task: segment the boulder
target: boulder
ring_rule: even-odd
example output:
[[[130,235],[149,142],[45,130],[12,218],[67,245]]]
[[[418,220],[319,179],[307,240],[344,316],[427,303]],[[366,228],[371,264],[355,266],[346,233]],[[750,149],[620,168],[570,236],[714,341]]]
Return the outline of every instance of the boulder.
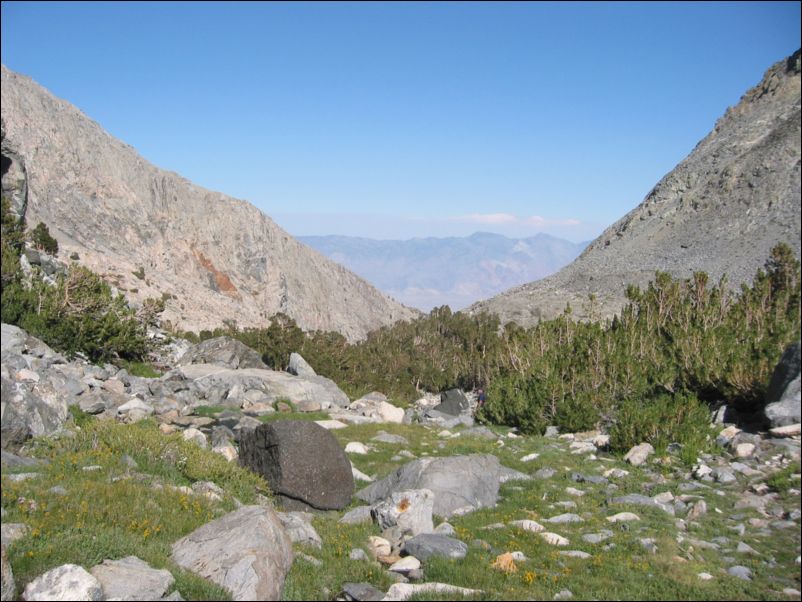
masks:
[[[430,558],[436,556],[454,559],[459,559],[463,558],[467,555],[468,547],[464,542],[444,535],[424,533],[412,538],[405,542],[403,549],[404,552],[415,557],[424,562]]]
[[[173,544],[171,558],[178,565],[229,590],[234,600],[280,600],[284,581],[293,561],[292,544],[277,514],[271,509],[260,506],[244,506],[235,511],[208,523]]]
[[[36,578],[27,585],[21,598],[28,601],[62,600],[69,601],[99,601],[104,599],[101,586],[97,579],[80,566],[72,564],[66,564],[51,570]]]
[[[269,424],[263,424],[252,430],[242,431],[240,438],[240,464],[263,476],[275,493],[321,510],[342,509],[350,503],[354,490],[354,484],[350,462],[334,436],[328,430],[310,421],[280,420]]]
[[[502,468],[497,458],[489,454],[476,454],[467,456],[457,456],[438,458],[423,458],[407,463],[383,479],[356,493],[358,498],[372,504],[389,497],[393,492],[414,489],[430,489],[435,495],[433,507],[434,514],[446,518],[451,517],[455,512],[494,506],[497,500]]]
[[[456,416],[470,411],[470,402],[462,390],[458,389],[452,389],[441,393],[441,403],[432,409],[452,416]]]
[[[300,354],[294,352],[291,353],[287,371],[293,375],[305,378],[314,377],[318,375],[314,370],[305,360]]]
[[[786,349],[775,369],[766,396],[766,405],[764,412],[767,420],[771,428],[785,426],[800,422],[802,403],[800,384],[800,342],[798,341]]]
[[[423,533],[431,533],[434,529],[432,514],[434,495],[428,488],[418,490],[409,490],[392,492],[388,499],[381,501],[371,507],[371,515],[380,528],[385,532],[391,531],[391,540],[400,541],[405,537],[411,537]]]
[[[289,513],[278,512],[277,514],[283,525],[290,539],[294,543],[312,546],[318,548],[322,548],[322,539],[311,524],[313,517],[311,514],[300,512],[287,512]]]
[[[163,569],[159,570],[152,568],[149,564],[135,556],[129,556],[118,560],[105,560],[91,569],[90,573],[100,582],[105,599],[130,600],[159,600],[173,584],[175,580],[169,571]]]
[[[31,386],[21,383],[12,382],[3,376],[0,391],[3,409],[1,423],[3,448],[7,449],[12,445],[20,445],[29,437],[52,435],[62,429],[69,415],[66,395],[51,395],[49,391],[40,391],[39,384]]]
[[[193,364],[212,364],[226,367],[232,369],[241,369],[250,368],[267,369],[268,367],[262,360],[258,352],[238,341],[229,337],[224,336],[206,340],[188,349],[178,361],[176,365],[183,366]]]
[[[628,453],[624,456],[624,460],[634,466],[642,465],[646,461],[648,457],[654,453],[654,449],[651,444],[645,442],[631,448]]]

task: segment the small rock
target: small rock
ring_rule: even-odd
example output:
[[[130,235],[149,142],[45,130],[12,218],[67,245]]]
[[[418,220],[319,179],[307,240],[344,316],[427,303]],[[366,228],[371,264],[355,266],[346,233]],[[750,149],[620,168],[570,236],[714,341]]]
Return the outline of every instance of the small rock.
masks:
[[[391,553],[391,543],[387,540],[378,536],[370,536],[368,539],[368,552],[372,558],[376,559],[380,557],[387,556]]]
[[[195,428],[189,428],[182,432],[183,439],[187,441],[191,441],[200,447],[204,449],[208,448],[208,443],[205,435],[199,430]]]
[[[384,599],[384,593],[368,583],[343,583],[343,589],[342,593],[345,600],[359,602],[366,601],[379,601]]]
[[[568,600],[573,598],[573,593],[569,590],[565,589],[567,590],[562,590],[556,594],[554,595],[553,600]]]
[[[539,534],[546,542],[552,545],[559,546],[564,546],[569,545],[570,541],[568,539],[561,536],[555,533],[548,532],[544,532]]]
[[[747,544],[743,542],[739,542],[737,546],[736,551],[739,553],[754,555],[761,555],[757,551]]]
[[[359,548],[355,548],[350,551],[349,556],[350,559],[356,561],[368,561],[369,559],[368,555],[363,549]]]
[[[576,514],[571,513],[567,513],[548,518],[545,522],[560,524],[562,523],[585,522],[582,518]]]
[[[802,422],[794,424],[772,428],[770,429],[770,433],[776,437],[793,437],[802,434]]]
[[[529,462],[536,459],[541,455],[537,453],[531,453],[521,458],[520,462]]]
[[[592,555],[586,552],[577,550],[570,550],[568,551],[560,551],[559,554],[563,556],[576,558],[583,559],[588,559],[592,557]]]
[[[622,512],[606,518],[606,521],[614,523],[621,522],[638,521],[641,519],[636,514],[629,512]]]
[[[704,572],[698,574],[699,579],[706,581],[712,580],[714,578],[711,574]]]
[[[744,580],[751,581],[753,577],[752,571],[747,567],[739,565],[735,565],[727,569],[727,573],[732,576]]]
[[[536,533],[540,532],[545,531],[544,527],[535,521],[527,519],[511,521],[509,524],[513,526],[517,527],[525,531]]]
[[[630,449],[628,453],[624,456],[624,460],[634,466],[638,466],[644,463],[650,455],[654,454],[654,449],[652,445],[648,443],[642,443]]]
[[[359,442],[349,442],[345,448],[345,453],[352,453],[360,455],[365,455],[369,453],[368,449],[363,443]]]
[[[610,538],[613,537],[613,532],[608,530],[604,530],[598,533],[586,534],[582,536],[582,539],[587,542],[593,544],[597,544]]]
[[[421,566],[421,562],[413,556],[407,556],[395,562],[387,569],[393,572],[406,573],[419,569]]]

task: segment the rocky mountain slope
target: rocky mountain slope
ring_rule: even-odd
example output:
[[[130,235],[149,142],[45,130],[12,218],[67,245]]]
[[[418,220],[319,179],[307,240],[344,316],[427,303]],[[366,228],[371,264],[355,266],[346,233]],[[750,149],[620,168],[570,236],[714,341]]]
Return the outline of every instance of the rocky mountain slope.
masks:
[[[148,163],[131,147],[114,138],[68,102],[59,99],[28,78],[2,67],[3,189],[31,226],[44,221],[59,243],[62,257],[79,257],[81,263],[98,272],[135,302],[150,296],[168,298],[165,318],[185,330],[211,329],[229,319],[244,327],[266,325],[272,315],[280,311],[294,318],[303,329],[336,330],[352,340],[362,338],[372,329],[414,316],[414,312],[386,296],[355,275],[293,239],[253,205],[195,185],[175,173],[164,171]]]
[[[496,234],[480,232],[467,237],[419,238],[408,240],[379,240],[341,236],[315,236],[299,237],[300,241],[305,243],[363,277],[383,291],[405,304],[428,312],[435,307],[448,304],[453,310],[461,309],[481,299],[485,299],[511,287],[550,275],[577,257],[587,243],[575,243],[544,234],[521,239],[512,239]]]
[[[641,204],[601,234],[576,261],[549,278],[516,288],[469,308],[470,312],[488,311],[498,314],[504,322],[513,321],[525,325],[560,314],[568,301],[578,317],[587,317],[588,294],[595,293],[599,302],[596,311],[608,317],[622,307],[627,282],[643,285],[653,278],[656,270],[667,271],[677,277],[689,277],[696,271],[706,271],[715,282],[724,273],[732,286],[751,280],[758,268],[763,266],[772,247],[781,241],[790,245],[799,257],[800,249],[800,51],[771,67],[758,85],[746,92],[736,107],[730,108],[685,160],[659,182]]]

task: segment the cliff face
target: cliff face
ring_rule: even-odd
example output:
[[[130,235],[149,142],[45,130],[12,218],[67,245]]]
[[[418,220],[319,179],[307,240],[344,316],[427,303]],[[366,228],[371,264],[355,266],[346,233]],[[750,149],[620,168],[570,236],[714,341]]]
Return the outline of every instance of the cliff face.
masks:
[[[585,318],[588,294],[596,294],[602,316],[611,316],[623,306],[626,283],[647,284],[657,270],[666,271],[677,277],[688,278],[696,271],[706,271],[714,282],[726,273],[731,287],[750,280],[769,256],[770,248],[783,241],[800,254],[800,51],[771,67],[758,85],[746,93],[735,108],[730,108],[687,158],[657,184],[640,205],[602,233],[577,260],[553,276],[511,290],[472,306],[468,312],[487,311],[499,314],[503,321],[528,325],[558,315],[570,301],[575,315]]]
[[[271,315],[281,311],[295,319],[304,330],[334,330],[353,340],[364,337],[368,331],[414,316],[414,312],[386,296],[350,272],[296,241],[250,203],[198,187],[175,173],[164,171],[147,162],[131,147],[112,137],[68,102],[59,99],[28,78],[2,67],[3,185],[20,199],[19,173],[26,173],[26,218],[29,226],[44,221],[59,244],[62,258],[77,252],[81,263],[98,272],[136,303],[147,297],[170,295],[164,317],[180,328],[195,330],[212,328],[230,319],[242,326],[267,325]]]

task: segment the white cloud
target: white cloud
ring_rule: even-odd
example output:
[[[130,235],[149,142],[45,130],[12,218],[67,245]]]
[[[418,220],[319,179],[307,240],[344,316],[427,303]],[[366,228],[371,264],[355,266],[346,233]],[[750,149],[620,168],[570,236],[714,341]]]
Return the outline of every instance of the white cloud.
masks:
[[[547,219],[537,215],[533,215],[525,219],[524,223],[537,227],[558,226],[577,226],[582,225],[580,221],[574,218],[560,219]]]
[[[505,213],[483,214],[474,213],[468,215],[449,218],[449,220],[481,224],[490,224],[494,225],[513,224],[520,222],[520,218],[514,215]]]

